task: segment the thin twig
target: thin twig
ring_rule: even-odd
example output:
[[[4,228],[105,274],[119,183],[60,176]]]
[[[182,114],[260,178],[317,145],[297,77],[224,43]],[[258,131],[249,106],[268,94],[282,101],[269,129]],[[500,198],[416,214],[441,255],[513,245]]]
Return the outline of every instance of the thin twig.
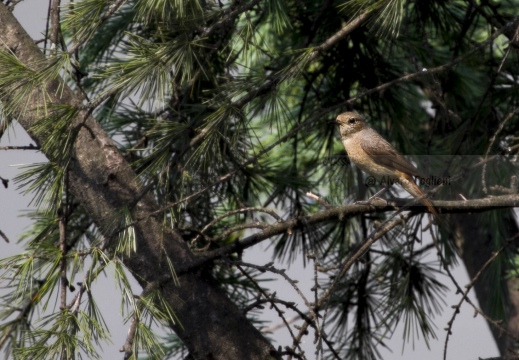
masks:
[[[307,192],[306,195],[307,196],[312,199],[316,200],[318,202],[323,206],[326,208],[328,208],[332,206],[327,200],[311,192]]]
[[[53,55],[57,54],[58,50],[58,45],[60,42],[61,27],[60,20],[60,0],[51,0],[50,7],[51,30],[50,35],[51,49],[55,50],[54,51]]]
[[[64,210],[62,215],[58,218],[59,232],[59,243],[61,255],[60,264],[60,305],[61,309],[65,309],[66,305],[67,291],[69,284],[67,277],[67,251],[68,251],[66,242],[67,238],[66,228],[67,224],[66,211]]]
[[[500,124],[498,128],[491,138],[485,154],[485,160],[487,159],[493,145],[497,137],[501,132],[508,121],[513,118],[513,116],[519,113],[519,106],[512,111],[507,114],[507,115]],[[481,177],[482,176],[481,182],[482,180],[482,190],[486,195],[488,192],[486,182],[486,170],[487,168],[486,163],[483,166]]]
[[[343,264],[335,277],[334,282],[323,293],[316,305],[320,307],[326,303],[333,292],[339,281],[349,270],[357,260],[361,258],[370,247],[392,229],[401,224],[405,224],[409,218],[409,215],[407,215],[389,222],[387,221],[373,231],[355,253],[346,260]]]
[[[234,232],[246,229],[258,229],[263,230],[265,229],[270,225],[266,223],[255,222],[251,223],[239,224],[226,230],[220,234],[214,237],[209,239],[211,242],[215,242],[225,238]]]
[[[216,218],[206,225],[204,227],[199,233],[192,241],[192,244],[199,240],[202,235],[211,227],[222,220],[230,216],[243,213],[254,212],[262,212],[268,214],[274,218],[279,222],[283,221],[281,217],[274,211],[269,209],[253,207],[249,207],[230,211]]]
[[[40,148],[31,144],[27,146],[0,146],[0,150],[40,150]]]
[[[243,275],[247,277],[254,285],[265,299],[259,299],[255,302],[249,307],[244,309],[244,313],[248,312],[248,308],[252,309],[253,305],[255,307],[259,305],[259,301],[264,301],[270,303],[273,308],[275,309],[279,316],[282,320],[290,335],[295,340],[295,336],[289,324],[289,321],[285,318],[283,310],[282,312],[277,305],[277,303],[281,303],[299,314],[299,316],[305,316],[305,314],[300,311],[297,306],[294,306],[294,303],[288,302],[283,302],[279,299],[276,299],[275,294],[270,295],[265,292],[253,277],[248,274],[243,268],[243,264],[239,263],[241,264],[237,264],[237,267]],[[304,351],[299,347],[300,352]],[[309,318],[308,321],[312,321]]]
[[[0,231],[0,237],[2,237],[7,243],[11,243],[10,242],[8,238],[5,233],[1,230]]]
[[[304,318],[306,318],[307,314],[303,313],[302,314],[306,316],[304,317],[297,315],[287,319],[281,323],[276,324],[266,328],[263,328],[262,331],[266,333],[273,333],[282,328],[286,327],[286,326]],[[301,311],[296,307],[292,310],[297,311]]]
[[[138,298],[140,299],[135,303],[135,307],[133,311],[131,324],[124,344],[119,350],[120,352],[124,352],[124,360],[128,360],[133,354],[135,359],[139,356],[133,351],[134,347],[134,342],[140,320],[139,318],[140,308],[142,304],[142,299],[148,295],[157,288],[160,282],[152,282],[148,283]]]
[[[492,263],[511,243],[514,238],[508,239],[504,245],[490,256],[490,257],[466,286],[464,292],[454,278],[447,266],[443,266],[454,283],[458,292],[463,293],[458,304],[453,306],[454,311],[448,323],[446,330],[447,334],[445,340],[443,358],[446,360],[448,344],[452,331],[452,327],[463,302],[469,303],[477,313],[481,314],[489,323],[498,328],[501,332],[505,333],[517,342],[519,339],[513,334],[499,324],[499,322],[492,319],[485,314],[468,298],[468,294],[478,280],[484,272]],[[440,256],[443,253],[439,252]]]
[[[284,269],[281,270],[277,269],[270,263],[264,266],[261,266],[249,263],[241,262],[240,260],[239,265],[245,266],[256,269],[260,271],[268,271],[272,273],[277,274],[283,277],[293,288],[297,293],[301,299],[302,299],[309,311],[310,317],[313,321],[316,330],[319,334],[321,331],[316,321],[317,317],[314,311],[314,308],[300,289],[297,285],[296,281],[290,278],[286,273]]]
[[[134,355],[133,348],[133,347],[135,336],[137,332],[137,328],[139,323],[139,319],[137,314],[138,313],[134,312],[132,318],[132,319],[125,342],[123,346],[120,350],[120,352],[124,352],[124,360],[128,360],[129,359]],[[135,358],[137,358],[137,354],[135,354]]]
[[[408,216],[391,221],[387,220],[371,233],[364,242],[357,250],[357,251],[344,262],[337,273],[333,282],[323,293],[315,304],[315,309],[318,310],[325,307],[326,304],[338,285],[339,281],[355,262],[359,260],[364,254],[374,243],[388,232],[399,224],[404,223],[408,220]],[[301,327],[298,334],[297,341],[299,342],[307,331],[310,324],[305,321]]]
[[[316,336],[325,342],[336,359],[340,359],[339,355],[333,347],[333,343],[329,341],[320,326],[318,320],[319,319],[314,307],[312,306],[313,304],[308,301],[297,285],[297,281],[293,280],[287,275],[285,270],[280,270],[273,267],[271,263],[261,266],[253,264],[241,262],[234,262],[232,263],[257,269],[258,270],[264,272],[268,271],[282,276],[294,289],[302,299],[308,309],[309,315],[307,315],[298,310],[299,317],[300,317],[313,327],[316,331]],[[295,351],[295,347],[300,348],[300,340],[294,336],[285,319],[282,317],[292,336],[294,346],[291,350]]]

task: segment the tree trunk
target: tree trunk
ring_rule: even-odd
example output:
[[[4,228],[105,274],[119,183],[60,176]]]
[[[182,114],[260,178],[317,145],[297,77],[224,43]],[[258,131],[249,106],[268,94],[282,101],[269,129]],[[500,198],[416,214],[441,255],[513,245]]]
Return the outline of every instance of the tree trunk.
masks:
[[[195,359],[262,359],[279,358],[272,346],[246,318],[224,292],[202,271],[185,271],[195,262],[195,257],[177,232],[164,226],[158,205],[150,195],[142,195],[143,189],[136,175],[107,135],[88,111],[82,110],[71,126],[75,135],[72,153],[68,167],[70,191],[90,215],[108,241],[113,240],[121,210],[127,208],[131,215],[136,235],[136,251],[125,258],[124,262],[143,288],[155,284],[160,287],[165,297],[179,319],[179,323],[171,325]],[[75,95],[60,78],[42,86],[48,94],[36,91],[27,96],[22,107],[13,109],[11,114],[38,144],[45,144],[51,130],[35,133],[32,128],[44,111],[44,100],[49,104],[62,104],[81,108],[83,100]],[[26,67],[34,68],[44,60],[44,56],[12,14],[0,2],[0,51],[11,51]],[[0,89],[0,99],[6,108],[13,104],[13,99],[23,90],[14,84],[7,89]],[[178,275],[178,283],[174,282],[168,263],[169,259]],[[55,154],[46,153],[50,161],[60,162]]]

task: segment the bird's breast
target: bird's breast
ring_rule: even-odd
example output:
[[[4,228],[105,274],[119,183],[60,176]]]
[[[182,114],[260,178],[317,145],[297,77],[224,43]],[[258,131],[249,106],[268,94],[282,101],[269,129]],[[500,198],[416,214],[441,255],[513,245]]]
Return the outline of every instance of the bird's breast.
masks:
[[[358,137],[345,137],[342,141],[349,158],[354,164],[367,174],[372,175],[377,177],[388,176],[393,177],[394,173],[395,172],[383,166],[376,163],[363,149],[361,145],[362,138]]]

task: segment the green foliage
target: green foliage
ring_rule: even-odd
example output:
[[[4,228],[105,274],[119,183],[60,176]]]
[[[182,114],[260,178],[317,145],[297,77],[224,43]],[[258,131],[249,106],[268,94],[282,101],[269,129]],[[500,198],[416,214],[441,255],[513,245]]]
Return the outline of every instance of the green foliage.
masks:
[[[12,53],[0,51],[0,93],[22,88],[20,95],[2,102],[3,116],[27,107],[34,89],[46,101],[49,97],[42,86],[61,75],[74,90],[88,97],[83,107],[48,103],[37,111],[39,120],[30,132],[47,134],[48,141],[38,145],[51,161],[30,166],[16,179],[25,192],[32,193],[39,211],[31,214],[35,226],[25,235],[26,253],[0,260],[1,278],[9,292],[2,299],[0,341],[15,358],[58,358],[79,353],[97,359],[99,347],[111,338],[91,288],[100,274],[110,269],[121,296],[121,309],[128,322],[137,321],[132,357],[144,351],[150,359],[182,354],[183,346],[174,335],[164,343],[151,329],[155,326],[166,328],[179,325],[176,313],[157,288],[135,297],[123,261],[138,250],[131,203],[112,220],[112,239],[104,238],[84,210],[68,192],[68,169],[75,156],[73,146],[80,117],[91,111],[133,167],[147,192],[159,203],[164,227],[177,229],[194,252],[218,249],[257,230],[242,225],[275,223],[268,215],[252,209],[224,217],[228,212],[243,208],[274,209],[286,219],[317,211],[321,206],[305,195],[309,191],[320,194],[333,206],[356,200],[375,190],[365,188],[361,176],[339,157],[345,153],[331,121],[342,111],[354,108],[369,116],[371,125],[392,140],[402,152],[415,155],[420,167],[428,156],[450,154],[454,165],[442,170],[456,172],[466,163],[456,160],[457,155],[484,155],[504,116],[517,107],[517,54],[506,33],[480,46],[516,12],[517,1],[503,1],[497,8],[492,2],[428,1],[379,0],[327,1],[323,2],[283,0],[214,2],[198,0],[131,0],[127,1],[81,0],[63,6],[61,29],[67,48],[58,47],[45,63],[24,64]],[[436,266],[422,260],[432,247],[415,248],[422,237],[422,218],[411,221],[403,230],[390,232],[367,256],[367,261],[344,274],[326,309],[334,318],[325,328],[335,350],[347,359],[380,359],[379,347],[393,334],[397,324],[403,321],[405,341],[435,338],[433,316],[439,312],[444,291]],[[373,229],[373,218],[364,215],[352,220],[305,226],[304,230],[271,238],[277,258],[290,261],[310,252],[318,254],[325,266],[336,266],[353,253]],[[224,262],[204,268],[241,308],[247,308],[268,285],[259,280],[260,271],[242,271]],[[480,194],[480,178],[504,186],[518,169],[509,158],[510,167],[473,171],[456,184],[466,194]],[[84,278],[75,296],[82,296],[83,303],[59,305],[62,264],[70,282],[79,276]],[[519,123],[514,117],[495,141],[495,147],[513,146]],[[369,19],[340,40],[332,37],[360,14],[369,13]],[[484,224],[490,229],[500,229],[516,220],[491,213]],[[494,283],[510,264],[505,255],[495,263],[487,280]],[[494,315],[504,316],[503,288],[495,288]],[[448,234],[442,234],[439,245],[450,262],[455,255]],[[412,72],[419,75],[376,91],[368,91]],[[61,248],[59,222],[66,218],[66,249]],[[499,249],[507,235],[496,230],[489,235]],[[172,277],[176,279],[175,264],[169,262]],[[323,290],[334,282],[321,281]],[[445,64],[443,71],[428,71]],[[251,316],[259,325],[262,316]]]

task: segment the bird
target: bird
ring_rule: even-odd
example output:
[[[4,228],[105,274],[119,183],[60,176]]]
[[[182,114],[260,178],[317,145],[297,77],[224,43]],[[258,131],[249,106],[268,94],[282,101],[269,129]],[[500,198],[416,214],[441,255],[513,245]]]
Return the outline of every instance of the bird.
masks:
[[[336,120],[339,130],[342,142],[350,160],[364,172],[373,177],[378,181],[390,185],[397,183],[415,198],[418,198],[435,218],[439,220],[439,215],[430,200],[424,197],[424,193],[415,182],[414,177],[424,178],[421,172],[402,155],[386,140],[376,131],[367,125],[365,118],[362,115],[355,112],[346,112],[337,116]],[[386,190],[390,186],[387,186],[370,198],[370,200]]]

